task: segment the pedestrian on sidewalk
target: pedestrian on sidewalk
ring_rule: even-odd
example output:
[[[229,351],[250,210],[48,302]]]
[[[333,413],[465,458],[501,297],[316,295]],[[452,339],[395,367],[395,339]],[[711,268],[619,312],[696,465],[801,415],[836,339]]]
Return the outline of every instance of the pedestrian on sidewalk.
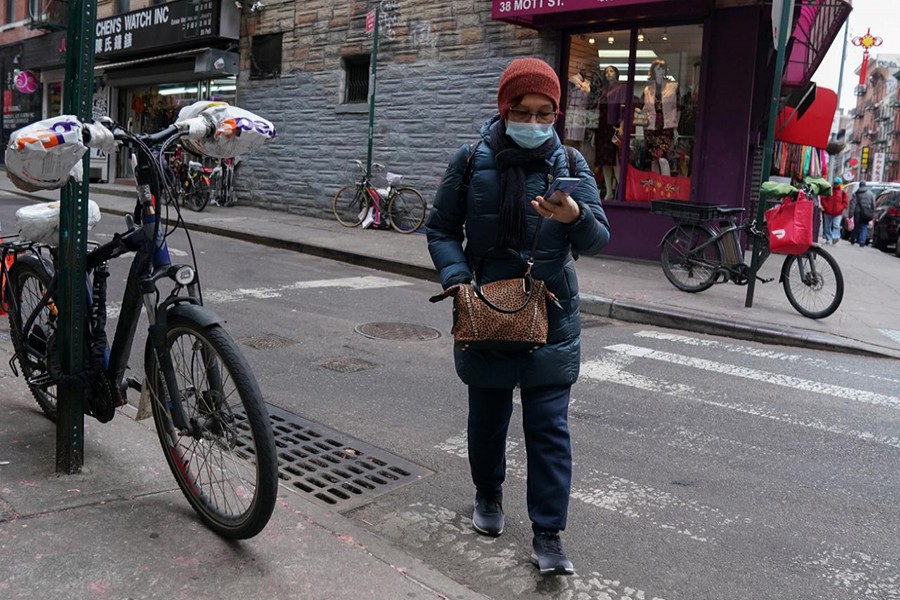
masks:
[[[549,307],[548,344],[532,351],[484,351],[454,347],[454,359],[458,376],[468,387],[468,455],[475,492],[473,527],[480,535],[499,536],[505,528],[501,493],[505,477],[505,452],[514,388],[520,388],[527,457],[527,507],[533,530],[532,559],[542,574],[573,574],[574,568],[562,548],[559,533],[566,528],[572,472],[571,445],[567,420],[571,386],[578,378],[580,363],[580,327],[578,289],[572,254],[593,255],[599,253],[609,240],[609,227],[592,172],[583,156],[574,150],[574,172],[582,182],[570,196],[559,191],[544,199],[549,177],[570,177],[569,160],[554,128],[559,109],[560,81],[553,67],[535,58],[513,59],[501,76],[497,97],[499,113],[483,123],[475,150],[467,144],[456,151],[437,191],[426,224],[429,251],[444,288],[471,281],[474,266],[491,249],[511,248],[520,253],[530,251],[540,216],[544,218],[534,256],[533,277],[544,281],[563,308]],[[479,276],[479,283],[521,276],[520,265],[489,258]]]
[[[831,195],[821,196],[820,199],[823,216],[823,233],[826,243],[837,244],[840,239],[842,214],[844,210],[848,207],[849,200],[846,192],[843,188],[841,177],[835,177],[833,181],[832,191]]]
[[[867,246],[868,223],[874,218],[875,210],[875,199],[873,194],[867,187],[866,181],[861,181],[857,190],[850,202],[849,213],[854,219],[854,227],[849,240],[851,244],[858,243],[860,247]]]

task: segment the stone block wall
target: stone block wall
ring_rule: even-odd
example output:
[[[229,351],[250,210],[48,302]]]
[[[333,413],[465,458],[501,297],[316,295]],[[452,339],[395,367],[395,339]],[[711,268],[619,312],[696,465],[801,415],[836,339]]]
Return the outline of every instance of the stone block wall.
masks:
[[[352,159],[366,160],[368,140],[368,105],[342,105],[344,78],[343,58],[372,53],[372,36],[365,33],[366,13],[377,5],[373,2],[351,2],[267,0],[265,10],[251,15],[244,9],[241,45],[242,68],[238,86],[238,104],[275,122],[279,135],[267,148],[243,158],[238,171],[237,184],[241,202],[331,219],[331,198],[340,186],[356,178]],[[501,71],[516,56],[538,56],[558,65],[558,34],[539,32],[491,20],[488,0],[455,0],[439,3],[428,0],[382,0],[381,11],[372,160],[387,165],[388,170],[406,175],[406,182],[419,190],[429,203],[454,150],[477,139],[479,125],[496,112],[496,90]],[[279,32],[283,35],[281,77],[250,79],[249,36]]]

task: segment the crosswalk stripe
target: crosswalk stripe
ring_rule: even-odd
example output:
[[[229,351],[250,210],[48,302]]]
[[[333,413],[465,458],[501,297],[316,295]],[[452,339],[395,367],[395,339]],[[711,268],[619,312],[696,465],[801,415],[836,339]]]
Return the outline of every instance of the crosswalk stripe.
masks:
[[[609,350],[640,358],[655,360],[752,380],[785,387],[792,389],[828,395],[849,400],[893,408],[900,408],[900,398],[892,396],[803,379],[793,376],[775,373],[719,362],[667,352],[659,351],[648,348],[626,344],[617,344],[605,347]]]
[[[870,432],[851,429],[813,419],[806,419],[785,415],[782,411],[776,414],[757,407],[742,404],[725,402],[715,399],[712,394],[685,384],[676,383],[632,373],[623,370],[634,359],[624,354],[614,354],[602,358],[583,362],[581,369],[582,377],[605,383],[615,383],[679,398],[706,405],[790,425],[799,426],[828,433],[850,437],[865,442],[872,442],[900,449],[900,437],[878,435]]]
[[[820,358],[807,357],[800,355],[730,343],[687,336],[666,332],[645,330],[634,333],[635,337],[647,338],[678,343],[689,346],[706,348],[741,354],[754,357],[765,358],[802,364],[848,374],[858,377],[863,377],[890,382],[900,383],[900,379],[887,377],[873,373],[859,372]]]
[[[411,285],[410,283],[392,279],[375,276],[352,277],[307,281],[301,281],[276,287],[246,288],[240,288],[232,290],[212,290],[204,293],[204,300],[211,304],[215,304],[241,301],[248,298],[254,298],[263,299],[281,297],[287,291],[318,288],[344,288],[356,290],[387,288]]]

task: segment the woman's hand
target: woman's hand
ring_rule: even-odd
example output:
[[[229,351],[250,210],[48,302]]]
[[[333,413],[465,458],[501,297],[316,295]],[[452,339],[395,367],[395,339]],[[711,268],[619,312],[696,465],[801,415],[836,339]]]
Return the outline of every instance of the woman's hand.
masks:
[[[561,191],[556,191],[548,200],[541,196],[537,196],[531,203],[540,216],[560,222],[563,224],[570,224],[575,222],[580,216],[580,207],[570,196]]]

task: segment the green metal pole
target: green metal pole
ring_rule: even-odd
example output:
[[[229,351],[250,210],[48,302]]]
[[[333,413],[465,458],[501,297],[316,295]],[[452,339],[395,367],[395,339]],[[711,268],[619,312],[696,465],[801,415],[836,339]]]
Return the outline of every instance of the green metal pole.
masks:
[[[374,30],[373,35],[373,50],[371,64],[371,70],[369,99],[368,147],[366,169],[366,176],[371,177],[374,129],[376,80],[377,78],[377,63],[378,51],[380,7],[376,6]]]
[[[780,108],[781,92],[787,41],[794,8],[794,0],[781,0],[783,5],[780,28],[778,33],[776,62],[773,77],[772,93],[766,139],[764,149],[762,172],[763,181],[767,180],[771,171],[774,148],[776,120]],[[754,239],[752,252],[748,286],[745,307],[752,307],[757,272],[759,267],[760,248],[758,239]],[[756,222],[762,224],[765,214],[765,195],[760,191],[757,209]]]
[[[58,349],[63,373],[69,376],[83,372],[85,367],[84,341],[85,337],[85,272],[88,194],[89,182],[89,153],[82,160],[82,182],[69,181],[61,194],[59,257],[59,291],[57,302],[60,323]],[[65,67],[64,98],[63,112],[85,120],[92,116],[93,93],[94,32],[96,25],[97,0],[70,0]],[[56,471],[69,474],[80,472],[83,464],[84,404],[84,386],[71,377],[72,383],[58,386]]]

